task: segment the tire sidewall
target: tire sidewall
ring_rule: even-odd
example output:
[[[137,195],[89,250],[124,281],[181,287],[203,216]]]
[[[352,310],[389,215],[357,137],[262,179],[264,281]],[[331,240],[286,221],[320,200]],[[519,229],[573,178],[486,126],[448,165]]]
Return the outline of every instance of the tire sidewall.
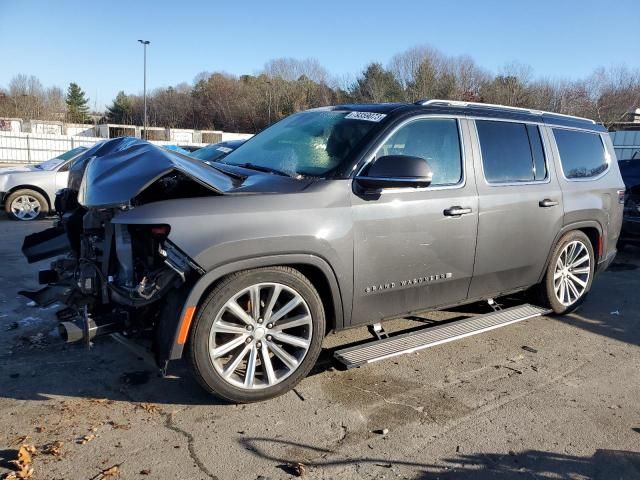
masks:
[[[17,221],[21,221],[25,222],[30,221],[34,221],[42,218],[48,212],[49,208],[48,203],[42,194],[33,190],[25,189],[18,190],[10,194],[7,198],[5,204],[5,211],[10,219]],[[40,213],[35,217],[28,220],[22,219],[14,215],[11,206],[14,200],[18,197],[23,195],[28,195],[34,197],[40,204]]]
[[[269,399],[287,392],[308,374],[319,356],[325,329],[325,316],[323,306],[317,291],[303,275],[293,269],[273,267],[239,272],[220,282],[212,291],[199,309],[191,329],[189,341],[189,355],[196,377],[205,389],[228,401],[239,403],[245,403]],[[210,359],[209,350],[210,333],[214,321],[219,311],[229,299],[243,289],[255,284],[267,282],[280,283],[298,292],[307,304],[312,317],[312,332],[310,348],[296,371],[283,381],[271,387],[253,390],[242,389],[230,384],[219,375]]]
[[[587,235],[580,231],[573,231],[564,235],[558,242],[555,248],[545,276],[545,296],[548,304],[556,314],[566,314],[576,310],[585,300],[591,288],[595,272],[595,256],[592,244]],[[557,261],[560,254],[568,244],[576,240],[581,242],[586,247],[590,257],[590,272],[589,277],[585,291],[581,297],[573,304],[569,306],[563,305],[557,298],[555,292],[554,280],[553,278]]]

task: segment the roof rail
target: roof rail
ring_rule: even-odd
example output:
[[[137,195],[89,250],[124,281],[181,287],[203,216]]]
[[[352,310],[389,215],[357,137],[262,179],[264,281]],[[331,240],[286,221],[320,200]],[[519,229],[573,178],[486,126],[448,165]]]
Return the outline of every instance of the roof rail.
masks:
[[[433,105],[441,105],[457,107],[481,107],[500,110],[522,112],[538,115],[546,114],[578,120],[581,120],[596,124],[594,120],[582,117],[556,113],[532,109],[494,104],[478,102],[472,102],[453,100],[429,99],[416,101],[416,104],[424,106]]]

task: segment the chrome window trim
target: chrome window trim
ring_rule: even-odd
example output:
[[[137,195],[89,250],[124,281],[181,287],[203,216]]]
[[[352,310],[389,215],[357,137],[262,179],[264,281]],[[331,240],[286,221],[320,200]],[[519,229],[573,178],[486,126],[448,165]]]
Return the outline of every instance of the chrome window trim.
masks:
[[[374,160],[378,152],[389,138],[395,134],[400,129],[409,123],[416,121],[428,119],[447,119],[456,121],[460,146],[461,162],[461,178],[458,183],[449,185],[440,185],[425,187],[404,187],[381,189],[380,194],[390,193],[413,192],[434,191],[460,189],[466,187],[466,146],[461,121],[467,117],[459,115],[427,114],[420,114],[422,115],[413,116],[403,121],[394,127],[376,146],[374,151],[358,170],[352,179],[360,175],[365,168]]]
[[[573,128],[568,128],[557,126],[550,126],[552,137],[553,135],[553,140],[560,164],[562,177],[566,182],[589,182],[596,181],[608,174],[611,168],[611,162],[612,164],[611,156],[606,147],[606,143],[603,137],[603,133],[597,132],[591,132],[586,130]],[[601,142],[607,167],[605,170],[596,176],[589,177],[569,178],[565,176],[564,166],[558,145],[553,130],[555,129],[572,130],[587,134],[597,135]]]
[[[542,138],[542,132],[540,128],[544,123],[515,120],[506,120],[495,118],[472,117],[477,144],[483,181],[487,186],[494,187],[524,186],[529,185],[540,185],[549,184],[551,180],[550,175],[549,161],[548,159],[549,155],[545,148],[544,142]],[[529,124],[537,127],[542,145],[546,170],[546,176],[543,180],[539,180],[515,182],[492,182],[488,181],[485,173],[482,149],[476,122],[476,120],[518,123],[525,125]],[[532,154],[532,161],[533,159],[533,152]]]

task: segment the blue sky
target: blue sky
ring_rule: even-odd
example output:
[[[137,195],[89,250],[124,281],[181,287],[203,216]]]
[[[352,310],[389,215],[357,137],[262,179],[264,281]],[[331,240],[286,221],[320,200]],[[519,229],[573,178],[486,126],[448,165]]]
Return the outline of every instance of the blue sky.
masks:
[[[254,73],[269,59],[281,57],[316,58],[334,75],[356,74],[370,61],[387,62],[392,55],[415,45],[427,44],[449,55],[470,54],[480,65],[495,72],[512,60],[530,65],[537,76],[572,78],[586,76],[597,67],[625,64],[633,68],[640,67],[640,50],[636,41],[640,27],[640,0],[617,0],[609,4],[599,1],[539,0],[532,2],[487,0],[411,1],[402,0],[378,1],[343,0],[245,1],[150,1],[0,0],[0,58],[0,86],[5,86],[15,73],[35,74],[45,86],[57,85],[65,88],[71,80],[79,83],[99,109],[110,102],[119,89],[134,93],[142,92],[142,48],[135,40],[142,38],[152,41],[148,51],[148,85],[150,89],[192,80],[198,72],[220,70],[235,74]]]

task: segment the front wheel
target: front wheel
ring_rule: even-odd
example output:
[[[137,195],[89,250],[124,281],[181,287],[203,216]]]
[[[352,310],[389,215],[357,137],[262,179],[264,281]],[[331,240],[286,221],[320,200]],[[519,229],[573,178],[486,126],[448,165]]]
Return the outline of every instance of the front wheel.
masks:
[[[318,358],[325,329],[325,314],[319,295],[308,279],[296,270],[288,267],[271,267],[244,271],[229,275],[214,288],[200,308],[190,333],[190,358],[195,377],[207,391],[231,402],[242,403],[266,400],[287,392],[306,376]]]
[[[587,236],[582,231],[573,231],[564,235],[557,244],[546,272],[542,285],[543,301],[557,314],[564,314],[573,311],[583,302],[591,287],[595,268],[595,258],[592,244]]]

